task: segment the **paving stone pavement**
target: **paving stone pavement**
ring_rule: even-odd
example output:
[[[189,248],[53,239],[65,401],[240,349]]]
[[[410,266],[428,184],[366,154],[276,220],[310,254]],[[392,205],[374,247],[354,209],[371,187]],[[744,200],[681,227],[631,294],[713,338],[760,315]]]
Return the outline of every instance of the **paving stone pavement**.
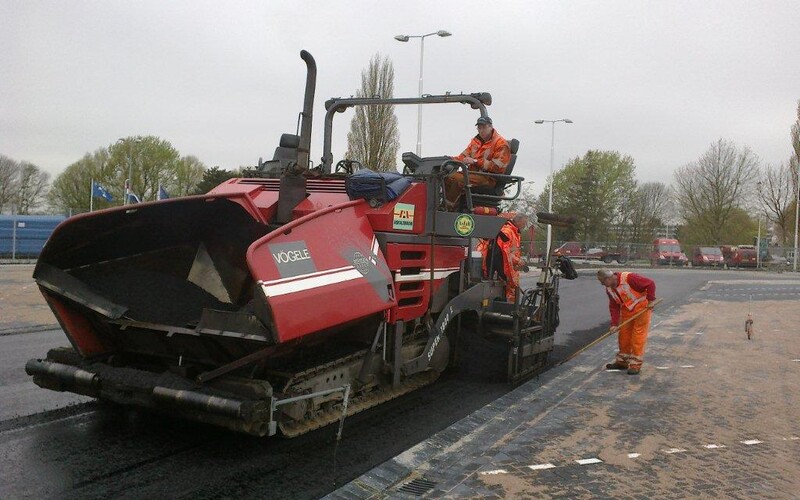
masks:
[[[46,303],[32,277],[33,270],[35,266],[30,264],[17,264],[13,265],[0,265],[0,335],[6,334],[57,328],[58,325],[49,307]]]
[[[570,361],[523,385],[475,413],[332,493],[329,498],[609,498],[800,498],[800,342],[800,308],[795,300],[763,290],[763,298],[748,302],[712,300],[730,292],[722,288],[716,295],[712,286],[690,298],[686,306],[654,314],[643,370],[638,377],[601,368],[616,352],[615,338],[607,339]],[[747,340],[743,327],[748,312],[753,312],[755,331],[754,340]],[[762,281],[749,286],[767,288],[772,284]]]

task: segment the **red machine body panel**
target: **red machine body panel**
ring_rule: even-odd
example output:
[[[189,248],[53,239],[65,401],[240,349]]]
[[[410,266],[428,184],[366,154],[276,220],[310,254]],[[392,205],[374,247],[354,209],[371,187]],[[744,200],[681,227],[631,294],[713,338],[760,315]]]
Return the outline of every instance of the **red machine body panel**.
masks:
[[[370,210],[368,216],[373,229],[380,232],[392,232],[416,234],[422,233],[425,229],[425,216],[427,208],[427,186],[422,183],[414,183],[392,202]]]
[[[365,212],[368,207],[362,199],[328,207],[296,220],[254,242],[247,251],[247,262],[254,280],[260,285],[272,313],[276,336],[281,343],[390,309],[396,303],[392,293],[392,278]]]
[[[386,251],[386,256],[389,267],[394,277],[395,294],[397,298],[397,306],[392,311],[391,318],[392,322],[399,320],[407,321],[422,316],[429,306],[432,286],[434,293],[441,285],[446,285],[448,276],[459,271],[461,263],[465,258],[466,247],[454,246],[436,246],[433,258],[434,264],[431,270],[431,246],[423,244],[410,244],[388,243]],[[433,281],[430,280],[433,271]]]

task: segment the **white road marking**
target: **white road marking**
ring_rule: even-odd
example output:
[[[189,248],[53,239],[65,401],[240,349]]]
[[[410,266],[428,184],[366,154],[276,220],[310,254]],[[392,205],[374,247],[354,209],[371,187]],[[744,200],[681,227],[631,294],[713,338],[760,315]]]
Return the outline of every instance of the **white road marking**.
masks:
[[[698,335],[702,335],[705,333],[703,332],[697,332],[694,334]]]
[[[666,370],[670,368],[669,366],[658,366],[654,368],[657,368],[655,369],[662,370]]]
[[[558,466],[551,463],[542,463],[544,464],[526,465],[530,470],[545,470],[570,465],[564,464]],[[581,466],[586,465],[604,463],[601,459],[593,457],[574,461]],[[481,475],[489,475],[510,474],[506,469],[496,469],[480,472]],[[687,452],[688,450],[684,448],[670,448],[661,450],[666,454],[675,454]],[[711,443],[702,446],[707,449],[726,449],[727,445]],[[762,444],[763,441],[756,439],[739,441],[743,444],[748,445]],[[641,457],[641,453],[627,453],[628,459],[635,459]],[[781,438],[785,441],[790,440],[795,441],[800,440],[800,436],[791,435],[793,436]]]
[[[680,368],[694,368],[694,365],[681,365]]]
[[[504,469],[498,469],[496,470],[484,471],[479,474],[484,475],[489,475],[506,474],[509,472],[508,471]]]
[[[790,361],[796,362],[800,362],[800,359],[793,359]]]
[[[556,466],[550,463],[544,463],[546,464],[529,465],[528,467],[533,470],[544,470],[554,468]]]

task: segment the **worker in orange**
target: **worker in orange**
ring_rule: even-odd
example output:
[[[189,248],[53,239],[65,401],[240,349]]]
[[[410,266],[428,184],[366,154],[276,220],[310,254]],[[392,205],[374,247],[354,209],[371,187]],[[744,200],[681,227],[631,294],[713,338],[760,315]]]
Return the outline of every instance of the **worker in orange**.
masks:
[[[526,214],[508,213],[499,215],[507,219],[496,238],[483,245],[478,245],[483,257],[483,268],[485,277],[492,279],[496,277],[504,281],[506,298],[507,302],[514,302],[516,290],[519,286],[519,276],[520,270],[527,272],[528,267],[522,258],[521,247],[521,235],[520,231],[528,225],[529,219]]]
[[[472,139],[464,151],[453,159],[464,163],[470,171],[469,180],[472,187],[494,187],[496,183],[493,177],[482,175],[478,172],[486,172],[504,174],[511,157],[511,153],[508,143],[493,127],[492,118],[482,116],[477,119],[476,125],[478,132]],[[458,206],[458,202],[466,184],[463,172],[459,171],[445,176],[445,196],[448,210],[455,210]]]
[[[607,269],[602,269],[597,272],[597,278],[604,287],[609,299],[609,306],[612,330],[618,332],[619,351],[614,362],[606,365],[606,369],[625,369],[629,375],[638,375],[641,369],[651,316],[651,311],[654,306],[656,287],[654,281],[641,275],[630,272],[613,272]],[[646,311],[628,323],[624,322],[642,311]],[[620,323],[626,323],[620,327]]]

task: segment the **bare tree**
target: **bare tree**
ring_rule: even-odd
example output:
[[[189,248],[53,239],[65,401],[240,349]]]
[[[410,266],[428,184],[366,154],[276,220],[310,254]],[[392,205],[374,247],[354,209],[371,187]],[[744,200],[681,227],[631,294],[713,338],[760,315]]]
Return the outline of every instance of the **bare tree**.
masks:
[[[386,105],[356,106],[348,137],[348,147],[345,158],[358,161],[363,165],[377,171],[396,171],[396,159],[399,146],[399,135],[397,118],[394,113],[394,107]],[[361,88],[357,93],[357,97],[393,98],[394,72],[393,65],[389,57],[383,58],[377,53],[370,61],[369,66],[361,73]]]
[[[25,215],[29,214],[44,202],[49,184],[49,174],[44,172],[35,165],[27,162],[22,162],[20,165],[20,172],[18,186],[15,199],[18,209],[18,213]]]
[[[795,215],[793,201],[794,190],[793,183],[793,173],[788,163],[778,167],[768,166],[762,171],[758,185],[760,208],[769,220],[774,223],[778,230],[776,235],[781,245],[785,244],[793,231],[794,219]]]
[[[718,244],[724,243],[721,238],[731,220],[733,210],[747,205],[748,198],[753,187],[753,180],[758,176],[759,159],[748,147],[738,149],[734,143],[721,139],[711,145],[698,160],[678,169],[674,175],[675,181],[674,187],[677,204],[684,219],[696,225],[696,232],[708,242]]]
[[[4,155],[0,155],[0,214],[10,206],[13,202],[17,192],[19,184],[20,166],[18,162]]]
[[[638,243],[645,243],[651,240],[656,228],[662,225],[667,216],[668,209],[671,205],[670,189],[663,183],[657,182],[648,182],[641,185],[632,193],[630,211],[631,241]]]

